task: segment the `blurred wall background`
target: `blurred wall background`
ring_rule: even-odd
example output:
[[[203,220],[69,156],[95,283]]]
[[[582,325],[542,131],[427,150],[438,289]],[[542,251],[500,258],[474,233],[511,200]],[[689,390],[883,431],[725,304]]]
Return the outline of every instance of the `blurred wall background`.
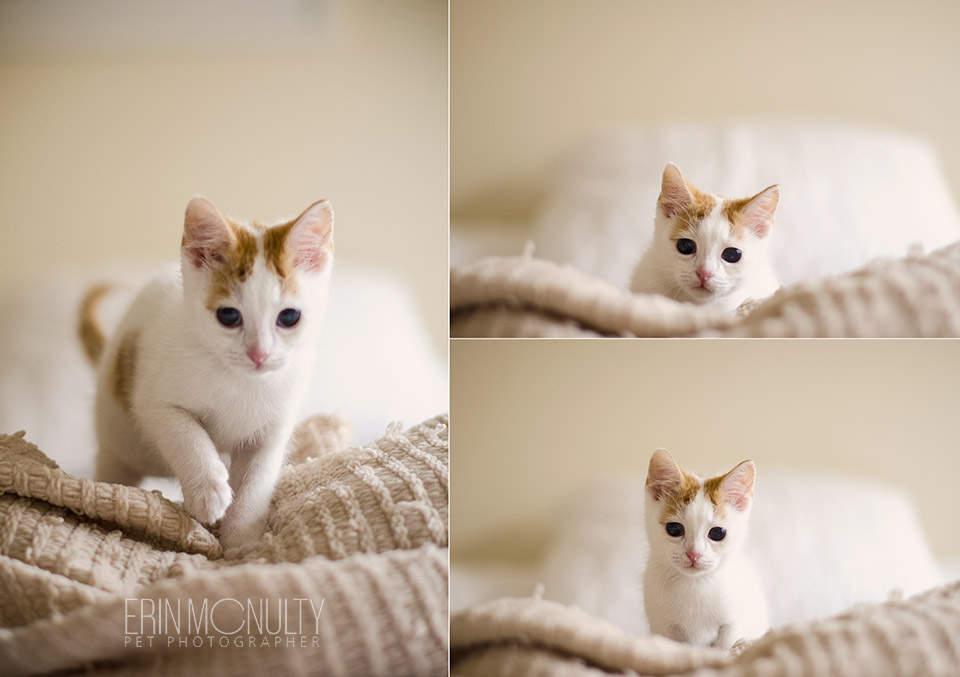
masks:
[[[529,220],[543,195],[552,164],[568,145],[598,128],[679,120],[710,120],[744,116],[788,115],[857,121],[924,135],[936,146],[955,196],[960,196],[960,87],[955,86],[960,66],[960,40],[956,39],[960,5],[946,0],[876,3],[867,1],[790,3],[737,0],[722,3],[640,0],[526,0],[452,0],[451,11],[451,215],[455,219]]]
[[[954,488],[960,472],[960,344],[949,341],[848,341],[722,340],[485,341],[451,341],[452,492],[451,497],[452,557],[532,561],[551,536],[560,505],[604,479],[632,475],[642,482],[653,450],[665,446],[684,468],[707,475],[727,471],[740,461],[752,457],[758,465],[758,492],[762,492],[765,467],[799,468],[861,476],[897,486],[912,498],[935,555],[943,560],[960,559],[959,494]]]
[[[184,207],[193,194],[204,194],[229,215],[268,219],[295,215],[319,198],[330,198],[335,209],[337,261],[394,273],[411,288],[439,353],[447,352],[447,3],[442,0],[279,0],[275,2],[124,2],[120,0],[6,0],[0,4],[0,196],[0,286],[51,267],[89,268],[107,264],[174,261],[178,254]]]

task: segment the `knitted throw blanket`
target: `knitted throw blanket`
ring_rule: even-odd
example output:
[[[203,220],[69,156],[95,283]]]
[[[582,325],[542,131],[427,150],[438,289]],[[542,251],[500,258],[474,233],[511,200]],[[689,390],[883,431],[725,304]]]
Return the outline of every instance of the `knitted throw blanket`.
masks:
[[[599,677],[603,675],[693,675],[700,677],[842,677],[947,676],[960,674],[960,581],[905,600],[859,607],[837,617],[781,627],[748,645],[735,646],[733,653],[681,644],[659,636],[632,637],[614,625],[578,609],[539,599],[501,599],[482,604],[455,615],[451,620],[451,675],[548,675],[558,677]]]
[[[303,423],[295,434],[291,462],[283,470],[274,494],[262,548],[239,561],[224,561],[216,534],[191,518],[179,505],[146,490],[68,476],[20,433],[0,438],[0,674],[19,675],[78,670],[85,666],[119,674],[219,674],[442,675],[447,671],[448,417],[436,417],[404,432],[395,424],[372,446],[343,450],[346,430],[340,419],[317,416]]]
[[[727,337],[937,337],[960,336],[960,242],[925,255],[873,263],[853,273],[792,285],[737,315],[673,301],[661,296],[633,294],[567,266],[525,256],[483,259],[454,269],[451,274],[451,337],[700,336]]]

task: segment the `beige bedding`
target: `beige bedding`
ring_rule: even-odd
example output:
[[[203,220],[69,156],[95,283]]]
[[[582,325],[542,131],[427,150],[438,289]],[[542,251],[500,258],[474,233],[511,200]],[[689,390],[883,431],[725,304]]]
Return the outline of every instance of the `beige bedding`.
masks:
[[[768,299],[734,315],[650,295],[635,295],[570,267],[527,256],[483,259],[454,269],[451,274],[451,337],[586,337],[591,336],[698,337],[960,337],[960,241],[929,254],[876,262],[856,272],[788,286]]]
[[[20,433],[0,436],[0,670],[6,676],[77,670],[85,666],[119,674],[239,674],[436,675],[447,674],[448,421],[442,415],[405,431],[394,425],[374,445],[344,450],[344,427],[340,420],[319,416],[302,423],[276,489],[262,548],[240,561],[224,561],[216,535],[158,493],[68,476]],[[212,623],[186,628],[188,611]]]
[[[781,627],[750,644],[741,642],[731,653],[677,643],[659,636],[632,637],[614,625],[578,609],[535,598],[495,600],[458,613],[451,620],[451,653],[452,675],[539,675],[557,677],[581,677],[607,675],[694,675],[701,677],[777,676],[782,677],[876,677],[912,675],[934,677],[960,674],[960,581],[904,600],[860,607],[836,617]]]

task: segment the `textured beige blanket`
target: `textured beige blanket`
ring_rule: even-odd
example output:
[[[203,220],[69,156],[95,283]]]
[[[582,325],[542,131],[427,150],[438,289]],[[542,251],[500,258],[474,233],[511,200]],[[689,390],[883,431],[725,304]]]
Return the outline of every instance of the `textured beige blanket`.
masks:
[[[837,617],[781,627],[733,653],[684,645],[658,636],[636,637],[578,609],[539,599],[500,599],[466,610],[451,618],[451,658],[453,675],[538,675],[558,677],[597,677],[604,675],[695,675],[699,677],[811,677],[957,676],[960,672],[960,581],[916,596],[908,600],[861,607]]]
[[[224,562],[216,535],[157,493],[68,476],[20,433],[0,438],[0,674],[19,675],[78,670],[85,666],[119,674],[226,674],[434,675],[447,674],[448,421],[443,415],[403,432],[396,425],[372,446],[343,450],[344,427],[337,419],[314,417],[298,428],[294,452],[277,485],[262,548],[239,562]]]
[[[650,295],[634,295],[570,267],[528,257],[489,258],[461,266],[451,272],[451,337],[699,336],[732,337],[937,337],[960,336],[960,242],[926,255],[877,262],[853,273],[789,286],[738,316]]]

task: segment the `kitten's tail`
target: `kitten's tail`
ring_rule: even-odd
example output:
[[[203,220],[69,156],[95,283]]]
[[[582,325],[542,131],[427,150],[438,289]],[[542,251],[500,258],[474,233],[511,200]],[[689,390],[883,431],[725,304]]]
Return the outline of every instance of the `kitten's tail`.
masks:
[[[100,284],[93,287],[86,293],[80,305],[78,331],[79,337],[89,362],[95,367],[98,363],[106,343],[106,336],[99,321],[98,309],[101,300],[112,287],[108,284]]]

